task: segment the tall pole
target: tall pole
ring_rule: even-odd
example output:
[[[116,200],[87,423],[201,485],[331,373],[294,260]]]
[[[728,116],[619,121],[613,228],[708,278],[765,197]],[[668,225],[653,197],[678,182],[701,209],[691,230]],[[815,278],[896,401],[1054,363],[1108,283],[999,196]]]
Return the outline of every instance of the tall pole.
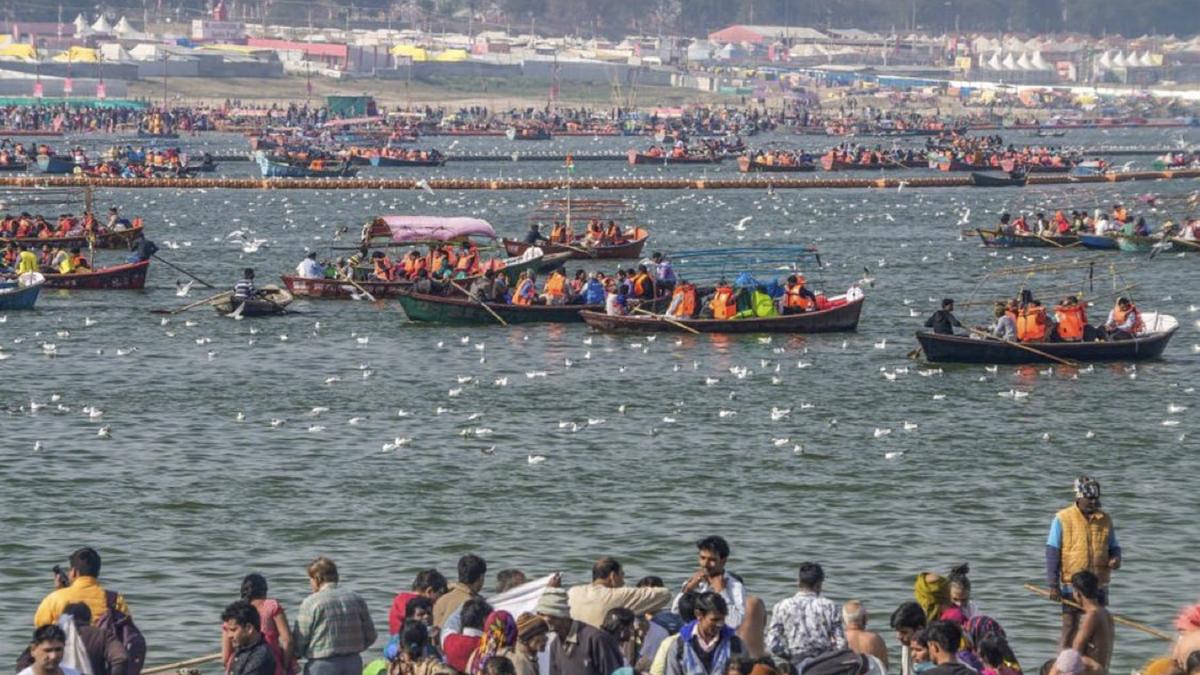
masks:
[[[167,86],[168,79],[168,75],[169,53],[164,50],[163,65],[163,112],[165,113],[167,109],[168,85]]]

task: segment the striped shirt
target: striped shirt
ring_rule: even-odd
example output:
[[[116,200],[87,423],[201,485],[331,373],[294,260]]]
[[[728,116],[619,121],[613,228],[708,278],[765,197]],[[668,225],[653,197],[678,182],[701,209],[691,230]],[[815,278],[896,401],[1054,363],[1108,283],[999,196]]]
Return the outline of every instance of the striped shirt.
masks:
[[[336,656],[358,654],[366,650],[375,642],[377,635],[366,603],[356,592],[338,588],[336,583],[327,583],[303,601],[293,630],[294,652],[298,658],[319,659]]]
[[[243,278],[236,283],[234,289],[234,298],[240,300],[244,300],[254,296],[256,290],[252,279],[247,279]]]

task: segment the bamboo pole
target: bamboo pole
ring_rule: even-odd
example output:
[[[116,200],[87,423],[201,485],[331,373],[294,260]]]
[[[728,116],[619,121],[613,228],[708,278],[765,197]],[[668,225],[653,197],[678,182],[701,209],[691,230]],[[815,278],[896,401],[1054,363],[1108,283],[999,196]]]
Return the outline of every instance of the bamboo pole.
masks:
[[[222,653],[215,653],[204,656],[166,664],[142,670],[142,675],[154,675],[158,673],[165,673],[188,667],[200,665],[222,659]]]
[[[1110,615],[1114,622],[1129,627],[1142,631],[1153,636],[1164,640],[1173,642],[1176,637],[1159,630],[1148,626],[1144,624],[1110,612]],[[1049,591],[1031,584],[1024,584],[1024,588],[1047,599],[1053,600]],[[1065,598],[1061,598],[1057,601],[1062,604],[1073,608],[1082,610],[1082,606],[1071,600]]]

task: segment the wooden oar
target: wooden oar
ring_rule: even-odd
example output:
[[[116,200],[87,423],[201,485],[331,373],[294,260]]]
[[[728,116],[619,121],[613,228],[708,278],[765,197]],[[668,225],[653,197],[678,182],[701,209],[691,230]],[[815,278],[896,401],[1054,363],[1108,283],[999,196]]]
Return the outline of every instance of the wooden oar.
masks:
[[[1177,637],[1151,627],[1144,624],[1110,612],[1110,615],[1114,622],[1120,624],[1133,628],[1167,641],[1174,641]],[[1052,599],[1051,593],[1047,590],[1030,584],[1024,584],[1024,588],[1047,599]],[[1057,601],[1064,605],[1077,609],[1082,609],[1081,605],[1071,600],[1065,598],[1061,598]]]
[[[371,302],[375,302],[376,298],[364,288],[360,285],[350,276],[346,275],[339,270],[337,274],[341,275],[340,281],[345,281],[349,283],[365,295]]]
[[[681,329],[693,334],[700,334],[700,331],[664,315],[659,315],[639,307],[633,307],[632,311],[649,315],[665,321],[666,322]]]
[[[1064,359],[1021,343],[1019,342],[1001,338],[981,330],[971,327],[965,327],[969,331],[982,337],[998,341],[1024,350],[1070,367],[1079,367],[1079,363],[1068,359]]]
[[[468,298],[476,302],[482,307],[503,326],[507,327],[508,323],[497,313],[484,302],[480,299],[473,296],[464,288],[453,280],[449,280],[449,283],[455,288],[461,292]]]
[[[211,290],[216,287],[188,271],[162,258],[155,254],[152,257],[162,263],[182,273],[200,283]]]
[[[1068,246],[1062,244],[1048,237],[1042,235],[1038,233],[1033,233],[1034,236],[1041,240],[1051,244],[1058,248],[1067,248]]]
[[[225,291],[218,294],[175,309],[151,309],[150,312],[154,314],[167,314],[172,315],[207,304],[211,304],[220,299],[226,296],[232,295],[234,291]]]
[[[140,672],[144,675],[152,675],[174,671],[179,669],[204,664],[221,659],[222,655],[220,652],[208,655],[185,660],[144,669]]]

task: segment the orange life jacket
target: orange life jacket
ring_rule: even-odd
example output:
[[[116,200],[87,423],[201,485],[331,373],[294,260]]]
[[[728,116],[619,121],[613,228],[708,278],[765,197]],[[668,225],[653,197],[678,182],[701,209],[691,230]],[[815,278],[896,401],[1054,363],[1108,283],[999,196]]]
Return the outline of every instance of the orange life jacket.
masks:
[[[1120,308],[1119,304],[1114,307],[1113,312],[1114,320],[1117,325],[1124,324],[1130,312],[1134,314],[1134,320],[1133,333],[1136,334],[1144,331],[1144,324],[1142,321],[1140,311],[1137,310],[1136,306],[1131,303],[1129,310],[1125,311]]]
[[[678,318],[691,318],[695,312],[696,306],[696,296],[695,287],[690,284],[682,284],[673,291],[673,299],[682,296],[682,299],[676,308],[674,316]]]
[[[785,292],[784,303],[784,308],[800,308],[805,311],[809,311],[815,308],[815,303],[801,292],[806,287],[802,284],[797,284],[787,287]]]
[[[565,294],[565,276],[559,273],[552,273],[546,282],[544,289],[546,295],[553,297],[563,297]]]
[[[461,271],[470,274],[471,270],[474,268],[476,259],[476,254],[472,251],[471,253],[461,256],[458,260],[455,266],[456,271]]]
[[[1047,324],[1044,307],[1030,307],[1020,310],[1017,317],[1017,339],[1022,342],[1040,342],[1045,340]]]
[[[711,304],[714,319],[731,319],[737,313],[735,296],[732,288],[727,286],[723,286],[717,288]]]
[[[514,294],[511,302],[516,305],[531,305],[533,301],[533,297],[534,291],[533,286],[533,282],[528,279],[524,279],[521,283]]]
[[[378,279],[387,281],[392,279],[393,273],[393,266],[390,260],[386,256],[373,259],[374,274]]]
[[[1057,323],[1057,332],[1060,339],[1064,341],[1082,341],[1084,334],[1084,328],[1087,322],[1086,315],[1083,307],[1079,305],[1060,305],[1054,310]]]
[[[653,282],[650,276],[646,273],[639,272],[632,280],[632,287],[635,296],[642,297],[647,297],[652,292]]]

